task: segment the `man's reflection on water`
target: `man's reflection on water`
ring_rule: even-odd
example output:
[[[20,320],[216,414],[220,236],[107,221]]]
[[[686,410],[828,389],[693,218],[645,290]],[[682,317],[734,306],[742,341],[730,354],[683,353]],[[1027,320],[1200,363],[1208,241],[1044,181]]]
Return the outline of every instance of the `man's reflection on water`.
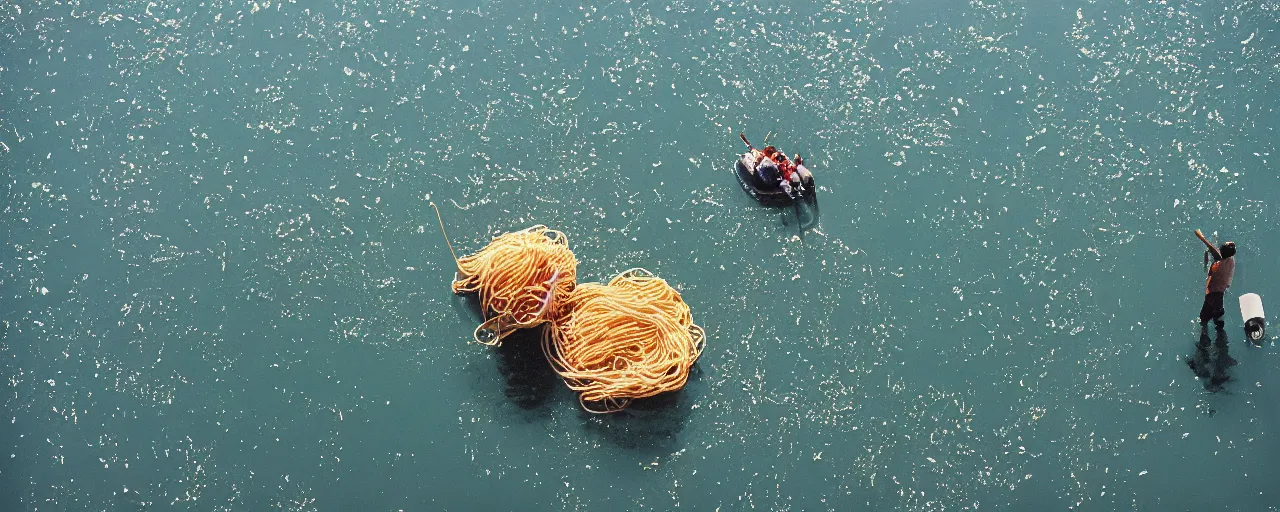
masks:
[[[1215,329],[1215,335],[1212,344],[1209,336],[1208,325],[1201,327],[1200,339],[1196,345],[1194,354],[1187,359],[1187,364],[1203,382],[1206,390],[1213,392],[1221,390],[1224,384],[1231,379],[1227,372],[1229,368],[1238,363],[1228,354],[1228,339],[1225,330],[1220,326]]]

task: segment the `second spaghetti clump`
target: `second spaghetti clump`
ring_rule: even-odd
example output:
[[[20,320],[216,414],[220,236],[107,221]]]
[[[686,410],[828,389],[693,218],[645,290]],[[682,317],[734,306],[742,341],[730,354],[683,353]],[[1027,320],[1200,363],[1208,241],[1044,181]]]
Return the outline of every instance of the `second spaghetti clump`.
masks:
[[[549,362],[571,389],[580,393],[579,399],[585,409],[592,412],[614,412],[625,408],[632,399],[648,397],[683,387],[705,344],[705,334],[702,328],[694,324],[690,310],[676,290],[644,269],[631,269],[621,273],[605,285],[584,283],[563,299],[559,314],[551,318],[543,333],[543,350]]]

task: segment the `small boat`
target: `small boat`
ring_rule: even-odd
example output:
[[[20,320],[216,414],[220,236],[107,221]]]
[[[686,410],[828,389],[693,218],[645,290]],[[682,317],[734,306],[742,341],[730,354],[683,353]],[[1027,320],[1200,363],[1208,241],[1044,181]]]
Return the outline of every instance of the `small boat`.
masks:
[[[752,153],[748,152],[741,155],[735,162],[735,173],[744,190],[755,199],[765,205],[783,205],[790,204],[795,199],[813,200],[815,196],[815,186],[811,183],[800,192],[800,197],[794,198],[781,189],[777,184],[765,183],[756,172]]]

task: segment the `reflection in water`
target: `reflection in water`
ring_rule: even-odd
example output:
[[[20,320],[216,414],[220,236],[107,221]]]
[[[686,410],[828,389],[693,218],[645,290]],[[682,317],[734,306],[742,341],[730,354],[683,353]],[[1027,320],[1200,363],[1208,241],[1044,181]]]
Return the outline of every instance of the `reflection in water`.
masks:
[[[547,363],[541,349],[540,329],[521,329],[512,334],[495,350],[498,357],[498,370],[505,379],[504,394],[516,405],[522,409],[531,410],[542,407],[556,390],[559,380]]]
[[[604,440],[622,448],[658,455],[670,453],[679,450],[682,444],[678,434],[684,429],[691,407],[684,390],[662,394],[651,398],[633,401],[629,407],[621,412],[604,415],[595,415],[585,412],[581,413],[589,416],[585,428],[596,433]]]
[[[459,299],[452,301],[452,309],[457,319],[462,322],[479,324],[485,321],[484,315],[482,314],[481,305],[478,294],[472,293],[463,294],[455,297]]]
[[[684,444],[679,435],[688,422],[694,401],[689,392],[690,385],[699,380],[702,374],[701,368],[695,364],[691,371],[688,383],[684,389],[634,401],[624,410],[618,413],[599,415],[583,412],[583,416],[589,417],[585,428],[598,434],[604,440],[622,448],[639,451],[657,456],[672,453],[681,449]]]
[[[787,226],[796,226],[798,236],[803,239],[806,231],[814,229],[818,225],[819,217],[818,199],[814,196],[803,200],[793,201],[785,206],[778,206],[777,208],[781,213],[782,225]]]
[[[817,196],[816,194],[808,200],[797,202],[796,213],[801,231],[811,229],[817,226],[819,218],[819,209]]]
[[[1224,384],[1232,378],[1227,373],[1228,369],[1238,363],[1228,354],[1228,339],[1225,330],[1221,327],[1216,328],[1215,338],[1211,346],[1207,326],[1202,326],[1199,340],[1195,348],[1195,353],[1187,359],[1187,364],[1203,382],[1205,389],[1214,392],[1221,390]]]

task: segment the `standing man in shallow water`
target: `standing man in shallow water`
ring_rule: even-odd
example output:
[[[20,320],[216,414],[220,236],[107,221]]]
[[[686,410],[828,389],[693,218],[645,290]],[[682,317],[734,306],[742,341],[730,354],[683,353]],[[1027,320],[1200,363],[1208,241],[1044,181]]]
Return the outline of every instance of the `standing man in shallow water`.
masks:
[[[1222,329],[1224,325],[1224,300],[1225,292],[1230,286],[1234,273],[1236,246],[1233,242],[1228,241],[1219,248],[1214,247],[1204,236],[1198,228],[1194,233],[1213,256],[1214,262],[1209,270],[1206,285],[1206,292],[1200,315],[1200,322],[1202,326],[1206,326],[1209,320],[1213,319],[1217,328]]]

